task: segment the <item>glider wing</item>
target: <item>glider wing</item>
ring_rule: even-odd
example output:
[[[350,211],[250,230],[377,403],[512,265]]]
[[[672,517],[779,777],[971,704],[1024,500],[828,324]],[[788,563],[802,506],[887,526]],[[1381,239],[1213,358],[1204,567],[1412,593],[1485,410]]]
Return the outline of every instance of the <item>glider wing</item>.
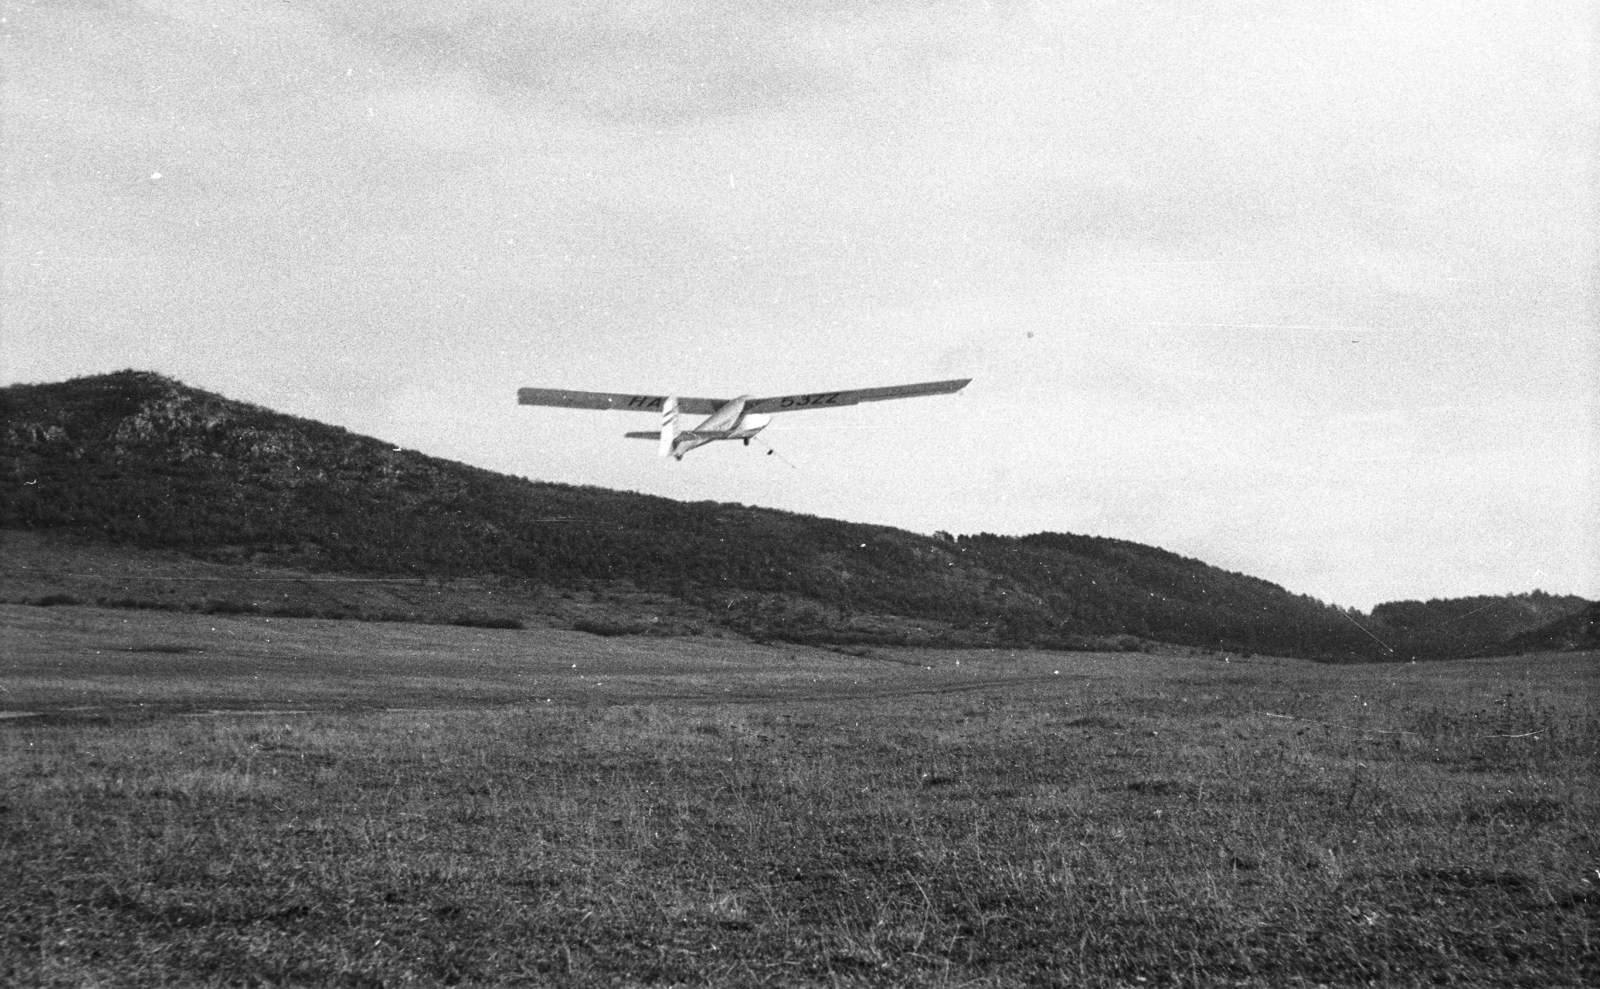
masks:
[[[858,404],[864,402],[954,393],[965,387],[971,379],[952,380],[834,392],[824,392],[752,399],[747,401],[744,408],[745,413],[760,413],[764,414],[822,408],[834,408]],[[680,404],[693,400],[680,399]]]
[[[662,412],[668,396],[616,393],[605,393],[559,389],[521,388],[518,392],[518,404],[582,409]],[[728,400],[716,399],[679,397],[677,409],[688,414],[710,415],[726,404]]]

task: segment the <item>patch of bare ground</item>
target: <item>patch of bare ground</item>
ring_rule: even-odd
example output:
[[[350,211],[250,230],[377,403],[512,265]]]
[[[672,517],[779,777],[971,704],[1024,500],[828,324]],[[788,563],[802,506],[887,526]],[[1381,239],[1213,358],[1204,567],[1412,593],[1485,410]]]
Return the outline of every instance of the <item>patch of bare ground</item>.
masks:
[[[19,985],[377,986],[381,985],[1574,986],[1600,984],[1597,656],[1586,653],[1419,665],[1331,666],[1267,658],[889,650],[842,652],[714,640],[156,612],[0,606],[0,709],[39,715],[0,723],[0,982]]]

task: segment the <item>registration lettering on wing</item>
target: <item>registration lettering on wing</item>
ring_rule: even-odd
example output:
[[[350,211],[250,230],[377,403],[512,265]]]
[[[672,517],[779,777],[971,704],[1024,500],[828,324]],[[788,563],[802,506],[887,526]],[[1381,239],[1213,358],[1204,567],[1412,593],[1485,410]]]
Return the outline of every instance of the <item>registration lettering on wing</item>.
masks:
[[[837,403],[843,393],[817,393],[813,394],[783,397],[779,402],[779,408],[802,408],[806,407],[832,405]]]

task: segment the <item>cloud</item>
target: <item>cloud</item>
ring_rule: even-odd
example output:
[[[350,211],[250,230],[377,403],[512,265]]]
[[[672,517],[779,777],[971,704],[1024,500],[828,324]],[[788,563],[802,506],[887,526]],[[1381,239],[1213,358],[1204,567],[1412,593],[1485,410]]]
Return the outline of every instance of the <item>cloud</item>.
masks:
[[[441,7],[431,4],[378,8],[328,7],[327,16],[346,34],[390,66],[418,75],[451,74],[474,77],[508,104],[527,112],[573,114],[604,121],[670,126],[701,119],[757,114],[810,103],[827,96],[835,82],[813,56],[803,26],[815,13],[762,5],[514,4],[488,2]]]

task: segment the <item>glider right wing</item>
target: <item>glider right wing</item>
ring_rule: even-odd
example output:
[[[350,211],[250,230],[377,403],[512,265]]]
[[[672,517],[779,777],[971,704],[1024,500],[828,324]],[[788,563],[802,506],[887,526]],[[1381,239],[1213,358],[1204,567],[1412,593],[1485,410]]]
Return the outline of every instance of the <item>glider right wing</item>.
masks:
[[[864,402],[954,393],[965,387],[972,379],[954,379],[942,381],[835,392],[826,392],[751,399],[744,406],[744,413],[767,414],[808,409],[844,407]],[[689,400],[680,399],[680,405]]]

